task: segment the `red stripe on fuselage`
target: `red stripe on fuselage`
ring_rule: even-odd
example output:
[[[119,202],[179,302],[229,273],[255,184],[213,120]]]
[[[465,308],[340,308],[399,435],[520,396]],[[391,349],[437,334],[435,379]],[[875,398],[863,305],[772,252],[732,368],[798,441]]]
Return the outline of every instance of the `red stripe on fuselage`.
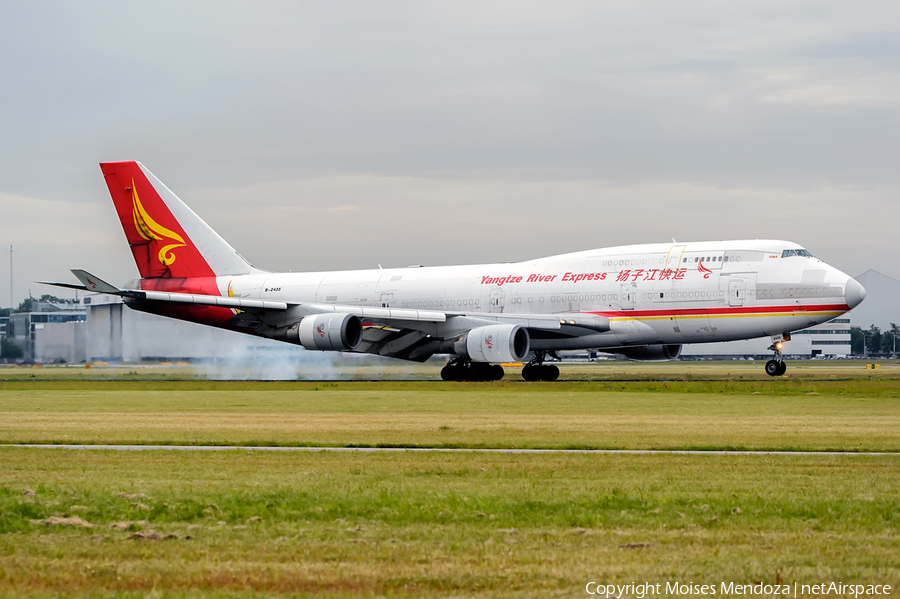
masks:
[[[769,313],[837,311],[846,312],[851,308],[845,304],[830,304],[825,305],[762,306],[744,307],[672,309],[646,310],[591,311],[584,312],[609,317],[621,317],[625,316],[634,318],[647,317],[681,316],[696,315],[753,315]]]

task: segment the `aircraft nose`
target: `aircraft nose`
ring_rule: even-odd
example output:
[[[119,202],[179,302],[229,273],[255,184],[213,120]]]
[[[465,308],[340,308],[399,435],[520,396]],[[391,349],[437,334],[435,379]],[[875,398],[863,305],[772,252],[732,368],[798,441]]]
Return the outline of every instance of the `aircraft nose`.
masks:
[[[865,299],[867,294],[865,288],[858,282],[854,279],[850,278],[846,283],[845,294],[845,299],[848,305],[851,309],[859,305]]]

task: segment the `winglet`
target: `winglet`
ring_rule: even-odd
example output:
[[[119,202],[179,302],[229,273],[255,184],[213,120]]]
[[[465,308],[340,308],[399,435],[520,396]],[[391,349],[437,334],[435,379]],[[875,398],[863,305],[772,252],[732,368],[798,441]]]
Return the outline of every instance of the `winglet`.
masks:
[[[77,269],[72,269],[71,271],[85,287],[89,291],[98,293],[117,294],[122,293],[122,290],[83,270]]]

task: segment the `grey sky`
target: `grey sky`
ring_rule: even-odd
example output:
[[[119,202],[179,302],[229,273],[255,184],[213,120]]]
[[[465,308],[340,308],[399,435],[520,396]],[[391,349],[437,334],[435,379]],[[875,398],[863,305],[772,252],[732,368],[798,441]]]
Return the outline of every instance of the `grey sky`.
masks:
[[[31,281],[72,279],[68,268],[83,267],[118,284],[137,275],[96,163],[106,160],[139,159],[252,262],[270,270],[308,270],[520,260],[553,253],[630,243],[738,238],[785,238],[803,244],[823,259],[854,276],[872,267],[900,278],[895,239],[900,229],[900,4],[893,2],[639,2],[495,3],[103,2],[0,2],[0,247],[16,246],[16,299],[53,291]],[[8,254],[0,254],[0,306],[8,304]]]

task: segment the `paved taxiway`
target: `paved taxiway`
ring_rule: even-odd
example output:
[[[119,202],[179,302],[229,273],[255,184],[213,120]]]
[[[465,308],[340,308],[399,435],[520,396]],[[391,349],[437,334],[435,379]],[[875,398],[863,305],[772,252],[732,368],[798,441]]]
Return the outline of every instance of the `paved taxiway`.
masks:
[[[391,447],[301,447],[275,446],[198,446],[176,445],[89,445],[67,444],[0,444],[2,447],[86,450],[140,451],[159,450],[194,451],[232,451],[237,450],[283,452],[347,452],[366,453],[389,452],[462,453],[540,454],[606,454],[649,455],[658,454],[681,455],[798,455],[803,456],[832,455],[900,456],[899,452],[804,451],[776,451],[684,450],[571,449],[526,449],[504,448],[437,448],[419,447],[413,448]]]

